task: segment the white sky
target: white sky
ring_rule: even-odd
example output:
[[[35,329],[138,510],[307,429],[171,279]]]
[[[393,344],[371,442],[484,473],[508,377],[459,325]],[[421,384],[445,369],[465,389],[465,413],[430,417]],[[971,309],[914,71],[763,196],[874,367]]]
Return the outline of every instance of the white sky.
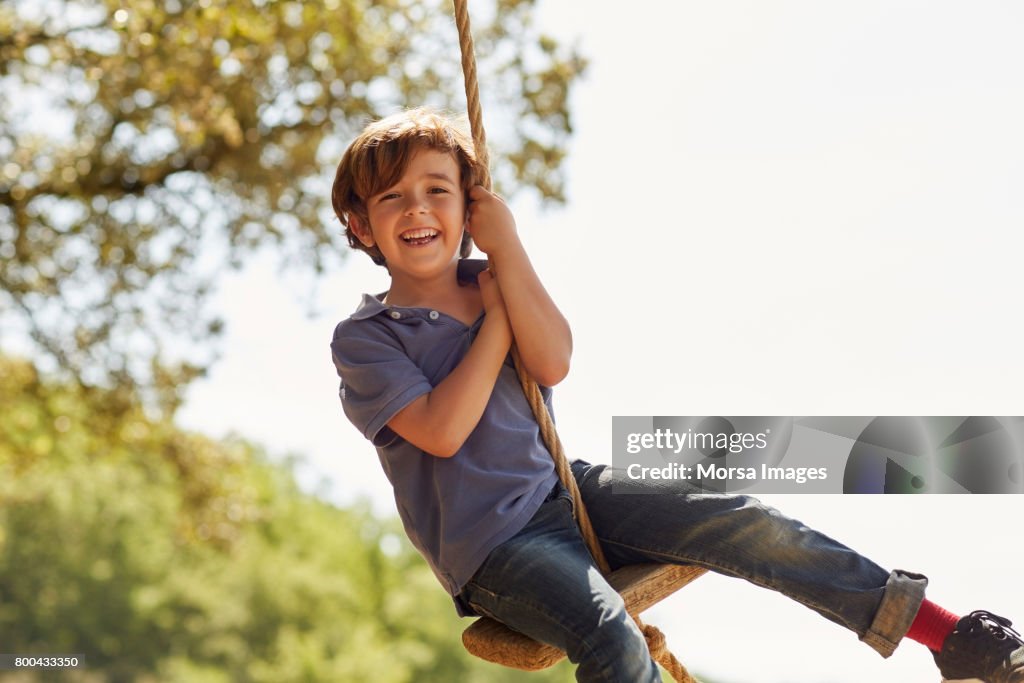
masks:
[[[1024,6],[1017,2],[803,1],[586,3],[546,0],[537,19],[542,28],[565,40],[577,38],[592,67],[573,97],[577,131],[569,161],[569,206],[539,216],[525,200],[513,203],[523,239],[549,289],[573,325],[576,347],[572,374],[555,392],[559,431],[570,455],[609,463],[612,415],[1024,415],[1020,256],[1024,242],[1024,83]],[[191,392],[180,417],[185,425],[216,435],[233,430],[264,443],[274,452],[307,455],[303,478],[341,504],[366,496],[380,513],[393,514],[393,501],[373,450],[342,416],[328,346],[334,324],[354,310],[361,292],[387,289],[386,274],[358,253],[322,284],[321,316],[312,320],[267,259],[224,281],[220,303],[229,323],[223,359]],[[858,549],[885,566],[921,571],[933,578],[929,597],[957,612],[986,608],[1024,623],[1024,556],[1020,534],[1024,497],[791,496],[764,496],[768,502]],[[837,683],[938,680],[926,650],[908,642],[887,662],[839,628],[783,598],[732,580],[709,576],[650,613],[689,666],[727,681]]]

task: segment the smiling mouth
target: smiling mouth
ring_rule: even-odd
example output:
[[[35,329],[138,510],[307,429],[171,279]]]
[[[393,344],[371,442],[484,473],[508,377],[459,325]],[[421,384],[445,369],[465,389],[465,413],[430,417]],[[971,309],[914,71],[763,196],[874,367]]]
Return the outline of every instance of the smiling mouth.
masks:
[[[428,244],[438,237],[440,233],[436,230],[427,228],[419,228],[417,229],[409,230],[401,234],[400,237],[407,245],[418,246]]]

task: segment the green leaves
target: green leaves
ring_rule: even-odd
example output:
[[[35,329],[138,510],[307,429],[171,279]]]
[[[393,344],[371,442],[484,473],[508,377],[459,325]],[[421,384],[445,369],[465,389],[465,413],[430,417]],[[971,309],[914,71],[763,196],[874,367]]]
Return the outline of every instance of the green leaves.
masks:
[[[540,675],[507,670],[472,659],[462,649],[459,634],[465,625],[423,561],[409,546],[397,520],[380,520],[359,504],[343,510],[299,491],[289,467],[272,463],[257,447],[240,440],[216,442],[130,410],[115,422],[105,410],[109,397],[73,386],[41,382],[30,365],[0,356],[0,642],[12,652],[85,653],[90,676],[117,681],[280,681],[485,682],[522,680],[537,683],[573,680],[567,665]]]
[[[273,0],[57,0],[45,3],[16,0],[0,5],[0,287],[0,346],[27,349],[34,364],[0,358],[0,640],[12,651],[86,652],[90,672],[109,680],[229,681],[338,680],[496,682],[570,680],[567,670],[527,675],[472,660],[461,651],[459,622],[448,599],[394,522],[377,520],[363,508],[341,510],[300,492],[288,467],[271,464],[259,449],[243,441],[219,442],[178,430],[171,420],[185,386],[215,361],[221,322],[207,301],[222,270],[241,266],[255,251],[271,247],[290,266],[315,274],[338,266],[348,249],[328,202],[333,170],[346,144],[369,119],[408,106],[464,107],[456,34],[447,2],[332,0],[280,2]],[[531,22],[532,0],[504,1],[474,19],[484,108],[496,181],[505,194],[528,187],[549,201],[564,199],[560,166],[571,127],[567,93],[586,65],[575,50],[541,38]]]
[[[242,264],[255,250],[270,246],[290,265],[315,274],[337,265],[348,250],[327,201],[333,170],[346,144],[367,120],[399,108],[424,104],[463,109],[462,77],[455,31],[448,2],[329,0],[299,1],[61,0],[52,3],[8,2],[0,10],[0,78],[5,92],[15,93],[0,108],[0,328],[23,330],[43,368],[61,371],[89,385],[144,387],[149,404],[173,413],[181,387],[214,361],[218,317],[205,304],[221,269]],[[495,177],[505,193],[529,186],[550,201],[562,201],[564,190],[560,167],[571,126],[567,92],[586,66],[576,51],[540,35],[531,23],[532,0],[499,3],[496,13],[474,18],[486,121],[494,150]]]

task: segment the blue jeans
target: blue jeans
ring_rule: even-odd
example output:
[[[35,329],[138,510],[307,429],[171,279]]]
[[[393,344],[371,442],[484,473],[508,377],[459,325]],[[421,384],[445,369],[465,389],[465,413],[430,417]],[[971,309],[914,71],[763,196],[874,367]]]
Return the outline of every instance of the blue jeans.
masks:
[[[630,564],[656,562],[697,565],[780,592],[854,632],[883,656],[890,656],[912,622],[923,599],[927,578],[899,570],[887,571],[848,548],[748,496],[702,493],[683,482],[660,481],[635,484],[648,495],[612,494],[612,468],[576,461],[571,466],[597,535],[613,569]],[[559,484],[525,528],[517,535],[495,548],[457,597],[472,612],[491,617],[534,638],[561,648],[576,665],[578,682],[657,682],[661,679],[640,632],[626,612],[622,600],[598,572],[573,520],[569,495]],[[630,485],[621,477],[615,486]]]

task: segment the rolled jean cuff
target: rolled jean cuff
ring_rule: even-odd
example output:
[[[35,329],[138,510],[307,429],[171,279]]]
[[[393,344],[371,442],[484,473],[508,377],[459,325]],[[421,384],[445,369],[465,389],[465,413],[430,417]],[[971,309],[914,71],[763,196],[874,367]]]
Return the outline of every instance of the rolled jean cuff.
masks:
[[[892,571],[887,581],[885,591],[871,625],[860,639],[886,658],[892,655],[900,641],[905,636],[918,612],[923,601],[928,580],[924,575],[898,570]]]

